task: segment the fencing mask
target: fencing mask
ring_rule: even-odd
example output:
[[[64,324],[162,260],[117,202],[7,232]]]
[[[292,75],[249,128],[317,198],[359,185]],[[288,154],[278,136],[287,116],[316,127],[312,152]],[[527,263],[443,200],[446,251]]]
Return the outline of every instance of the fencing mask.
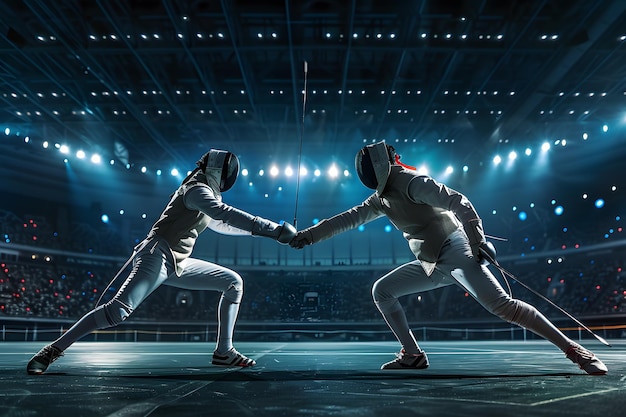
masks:
[[[204,172],[206,176],[214,179],[219,186],[221,192],[229,190],[234,184],[237,178],[239,171],[239,161],[236,155],[230,152],[222,150],[210,149],[197,163],[198,167]]]
[[[391,170],[391,166],[394,160],[395,152],[393,147],[386,145],[384,141],[365,146],[357,152],[355,159],[355,167],[360,180],[367,188],[375,189],[378,195],[382,193],[384,189]]]

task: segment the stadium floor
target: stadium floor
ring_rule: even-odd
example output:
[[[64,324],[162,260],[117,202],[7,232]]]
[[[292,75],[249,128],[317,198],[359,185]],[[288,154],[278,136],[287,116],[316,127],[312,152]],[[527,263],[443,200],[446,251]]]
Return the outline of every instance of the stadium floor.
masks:
[[[360,416],[499,416],[585,416],[617,417],[626,415],[626,341],[613,341],[613,348],[606,347],[591,339],[583,343],[595,352],[609,367],[608,376],[587,376],[549,343],[541,341],[513,342],[425,342],[421,345],[429,354],[430,368],[419,371],[380,371],[380,364],[393,358],[398,345],[388,342],[348,342],[238,343],[236,348],[257,360],[257,367],[246,369],[229,369],[210,366],[210,355],[213,346],[203,343],[78,342],[42,376],[29,376],[24,372],[27,361],[43,344],[32,342],[0,342],[0,416],[90,417],[109,416],[127,417],[142,416]]]

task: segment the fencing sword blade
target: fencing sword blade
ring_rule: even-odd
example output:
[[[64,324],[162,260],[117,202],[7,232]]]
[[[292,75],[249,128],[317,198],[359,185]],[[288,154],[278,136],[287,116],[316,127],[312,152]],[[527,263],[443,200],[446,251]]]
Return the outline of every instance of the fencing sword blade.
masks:
[[[295,203],[293,226],[297,229],[297,217],[299,197],[301,161],[302,157],[303,138],[305,123],[307,93],[308,63],[305,59],[303,68],[304,72],[304,84],[303,88],[302,111],[301,124],[299,146],[299,150],[297,168]]]
[[[613,347],[606,340],[598,335],[586,326],[571,314],[561,307],[520,280],[514,275],[504,268],[483,249],[481,248],[480,250],[483,257],[503,274],[506,275],[517,282],[525,288],[560,311],[573,321],[592,335],[603,344],[609,347]]]
[[[506,238],[490,235],[485,234],[485,237],[489,239],[495,240],[497,241],[508,242],[508,239]]]

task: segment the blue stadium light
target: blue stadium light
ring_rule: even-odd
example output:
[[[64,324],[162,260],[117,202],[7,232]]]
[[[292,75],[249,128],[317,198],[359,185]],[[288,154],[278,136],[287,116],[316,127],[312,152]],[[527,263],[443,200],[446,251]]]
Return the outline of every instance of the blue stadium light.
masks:
[[[596,200],[594,204],[596,208],[600,208],[604,207],[605,203],[605,201],[601,198],[600,198]]]
[[[392,230],[392,226],[390,225],[386,225],[384,229],[384,230],[386,233],[390,233]]]
[[[6,136],[10,135],[10,128],[6,127],[8,128],[5,128],[5,135],[8,135]]]
[[[365,226],[363,225],[359,225],[357,229],[359,232],[363,232],[365,230]]]
[[[559,216],[563,214],[564,210],[563,206],[559,205],[560,206],[555,207],[554,212],[557,216]]]
[[[519,211],[518,217],[520,221],[526,221],[527,219],[527,213],[525,211],[521,211],[520,213]]]
[[[101,217],[101,221],[106,224],[109,223],[109,218],[107,214],[102,214]]]

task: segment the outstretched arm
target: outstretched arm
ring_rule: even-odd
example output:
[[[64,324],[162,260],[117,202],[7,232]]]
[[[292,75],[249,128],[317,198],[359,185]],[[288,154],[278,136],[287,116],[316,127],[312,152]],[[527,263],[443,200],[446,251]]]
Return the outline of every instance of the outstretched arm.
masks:
[[[198,210],[209,216],[212,220],[208,226],[213,230],[225,234],[251,235],[267,237],[277,240],[279,243],[286,244],[290,242],[296,234],[296,230],[291,224],[284,222],[277,223],[259,216],[255,216],[251,214],[222,202],[220,198],[217,198],[213,191],[210,187],[200,186],[194,186],[185,193],[185,204],[188,208]]]
[[[376,219],[384,215],[379,198],[374,194],[361,204],[327,219],[321,221],[315,225],[298,232],[297,236],[290,242],[290,246],[295,248],[300,249],[307,245],[313,244],[349,230]]]

